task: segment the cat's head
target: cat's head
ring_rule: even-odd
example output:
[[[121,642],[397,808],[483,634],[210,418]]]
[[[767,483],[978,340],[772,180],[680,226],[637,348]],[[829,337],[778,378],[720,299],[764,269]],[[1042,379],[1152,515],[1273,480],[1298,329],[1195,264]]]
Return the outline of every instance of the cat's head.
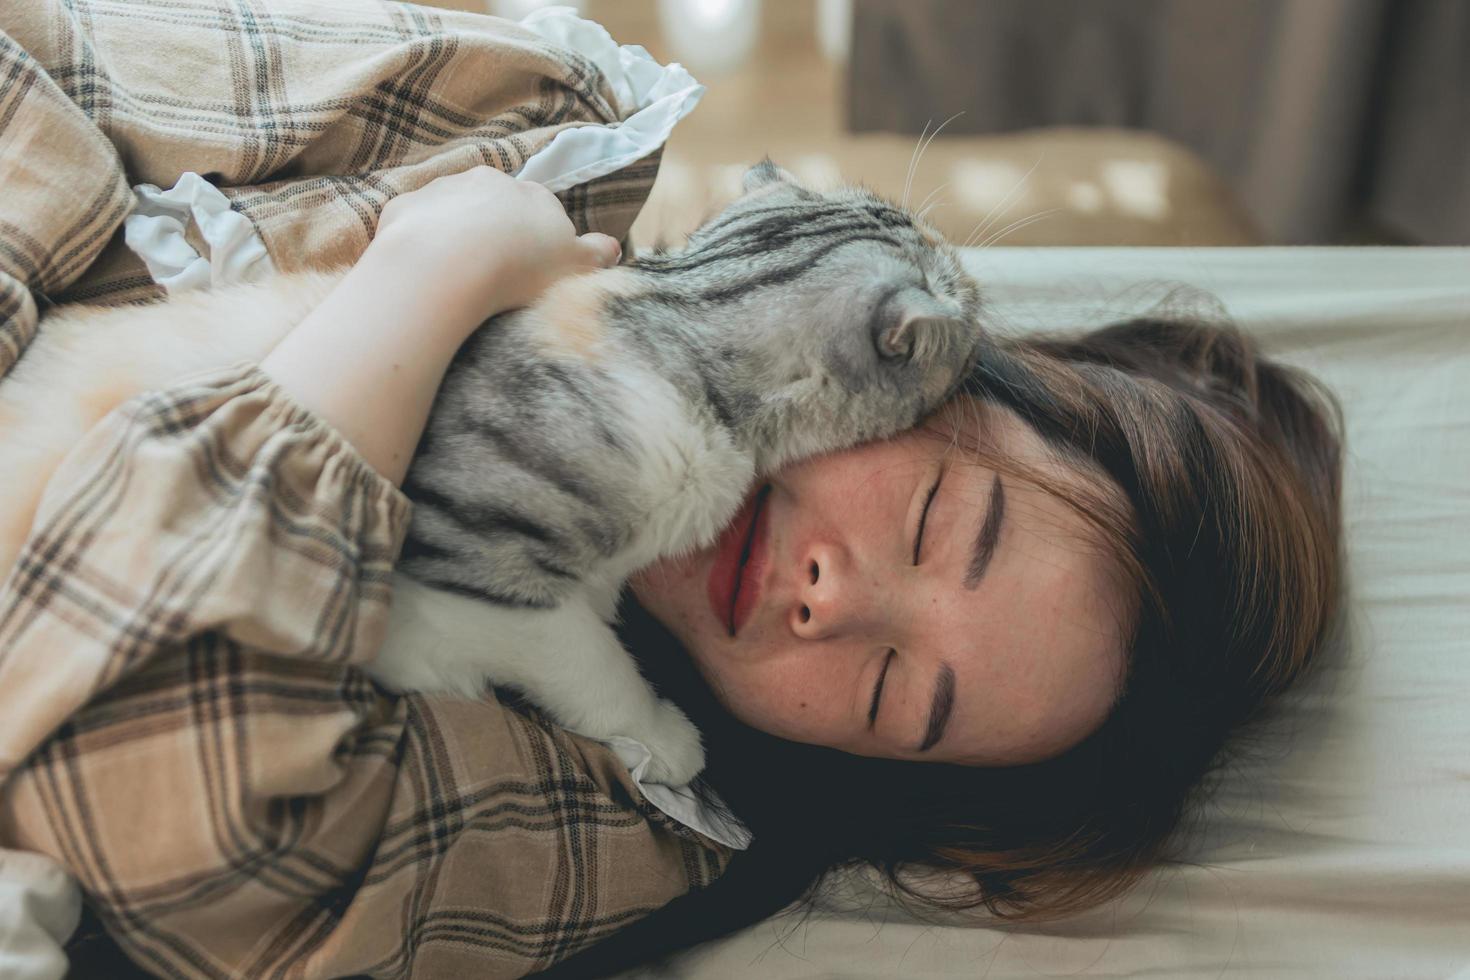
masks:
[[[881,438],[911,426],[945,400],[967,373],[980,341],[980,292],[974,280],[962,269],[957,252],[929,225],[865,188],[848,186],[823,192],[804,187],[789,173],[766,158],[745,172],[742,195],[700,226],[680,251],[641,259],[638,264],[656,273],[687,306],[687,315],[709,324],[719,339],[721,359],[743,375],[739,383],[763,394],[761,408],[775,425],[792,409],[811,424],[815,441],[839,425],[847,440]],[[804,444],[796,446],[796,456],[831,447]]]

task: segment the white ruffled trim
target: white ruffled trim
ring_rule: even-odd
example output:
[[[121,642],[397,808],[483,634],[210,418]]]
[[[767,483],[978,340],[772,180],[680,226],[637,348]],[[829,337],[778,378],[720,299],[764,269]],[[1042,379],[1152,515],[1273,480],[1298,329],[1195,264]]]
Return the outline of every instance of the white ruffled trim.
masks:
[[[223,193],[195,172],[184,172],[174,187],[166,191],[153,184],[137,184],[133,189],[136,197],[135,210],[124,220],[125,244],[143,259],[152,278],[170,294],[208,286],[266,278],[276,270],[253,224],[243,214],[233,211]],[[209,248],[209,258],[203,258],[185,238],[186,228],[192,219]]]
[[[696,796],[689,786],[672,787],[661,784],[643,782],[647,767],[652,758],[652,752],[642,743],[629,737],[613,736],[599,741],[612,749],[619,759],[629,770],[635,782],[649,802],[666,815],[714,840],[736,850],[745,850],[753,838],[752,832],[737,820],[728,820],[721,814],[706,807]]]
[[[548,145],[527,161],[516,177],[537,181],[557,192],[614,172],[646,156],[665,143],[675,125],[692,111],[706,91],[678,62],[662,66],[640,45],[618,45],[599,23],[579,17],[572,8],[556,6],[534,10],[519,23],[557,45],[576,51],[593,62],[613,89],[620,107],[631,107],[631,113],[617,125],[583,125],[561,131]]]
[[[0,849],[0,976],[12,980],[59,980],[67,974],[68,964],[63,948],[81,920],[82,899],[79,885],[48,856],[37,853]]]

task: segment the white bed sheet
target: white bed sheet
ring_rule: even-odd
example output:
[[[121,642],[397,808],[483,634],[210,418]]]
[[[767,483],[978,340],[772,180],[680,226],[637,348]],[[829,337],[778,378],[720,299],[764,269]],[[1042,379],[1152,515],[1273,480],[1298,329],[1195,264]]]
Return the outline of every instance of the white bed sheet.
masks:
[[[1339,393],[1347,420],[1345,516],[1351,590],[1347,652],[1291,703],[1284,728],[1295,732],[1273,761],[1231,772],[1207,812],[1192,866],[1158,870],[1130,895],[1091,914],[1047,927],[935,926],[915,921],[855,886],[832,897],[848,911],[818,913],[803,925],[776,918],[678,957],[664,970],[632,970],[626,977],[744,978],[1045,977],[1470,977],[1470,249],[1351,248],[1151,249],[992,249],[966,252],[966,263],[988,292],[991,317],[1006,331],[1100,324],[1145,311],[1178,283],[1201,287],[1279,358],[1313,371]]]

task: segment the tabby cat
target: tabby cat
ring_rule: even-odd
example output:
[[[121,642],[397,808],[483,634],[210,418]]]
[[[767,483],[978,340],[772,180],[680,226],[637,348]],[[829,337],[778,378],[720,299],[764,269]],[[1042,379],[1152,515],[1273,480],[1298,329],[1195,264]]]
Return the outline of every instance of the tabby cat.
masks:
[[[498,316],[466,342],[447,372],[403,488],[415,507],[398,569],[387,639],[371,672],[392,689],[482,695],[488,682],[519,689],[566,728],[596,737],[629,735],[652,750],[651,779],[680,786],[704,765],[698,734],[678,708],[654,695],[609,625],[625,578],[648,562],[711,543],[759,478],[790,460],[890,435],[913,425],[954,391],[977,350],[979,293],[950,246],[912,216],[860,188],[811,191],[766,159],[746,172],[743,195],[695,231],[683,248],[557,282],[533,307]],[[307,273],[174,297],[159,306],[56,309],[0,389],[0,468],[9,490],[0,529],[0,569],[13,564],[46,480],[68,448],[112,406],[188,372],[260,358],[336,284],[340,273]]]

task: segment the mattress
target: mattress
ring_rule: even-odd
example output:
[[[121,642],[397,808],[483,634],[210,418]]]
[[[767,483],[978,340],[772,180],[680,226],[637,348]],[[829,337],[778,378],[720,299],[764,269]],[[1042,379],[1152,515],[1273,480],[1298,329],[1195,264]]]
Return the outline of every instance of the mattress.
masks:
[[[1226,771],[1181,864],[1158,868],[1132,893],[1091,913],[1045,926],[1004,925],[974,917],[959,925],[923,922],[884,900],[859,876],[827,889],[810,918],[778,917],[625,977],[741,978],[1048,977],[1470,977],[1470,249],[1348,248],[1135,249],[990,249],[965,253],[965,263],[986,289],[993,328],[1010,332],[1102,324],[1155,308],[1186,310],[1214,303],[1259,339],[1268,353],[1318,374],[1341,398],[1346,418],[1345,524],[1350,586],[1344,648],[1282,710],[1267,757]]]

